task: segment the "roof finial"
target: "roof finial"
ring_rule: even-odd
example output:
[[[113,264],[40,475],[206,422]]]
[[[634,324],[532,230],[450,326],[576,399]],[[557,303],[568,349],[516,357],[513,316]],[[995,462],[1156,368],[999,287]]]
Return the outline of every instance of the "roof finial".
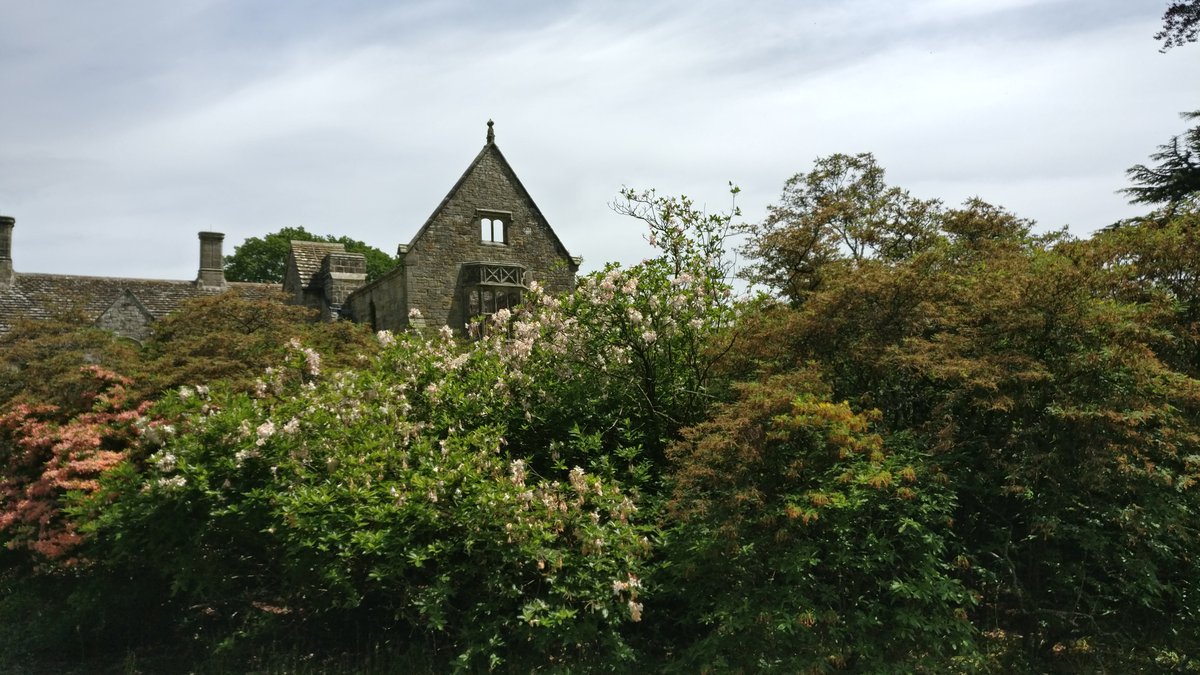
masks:
[[[495,135],[493,127],[494,127],[494,123],[490,118],[487,123],[488,128],[487,133],[486,140],[488,144],[494,143]]]

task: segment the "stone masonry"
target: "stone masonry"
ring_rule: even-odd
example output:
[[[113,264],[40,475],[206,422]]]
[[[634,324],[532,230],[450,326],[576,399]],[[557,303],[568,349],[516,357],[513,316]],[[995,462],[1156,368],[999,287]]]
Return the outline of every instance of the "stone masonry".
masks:
[[[448,325],[459,331],[473,318],[516,303],[531,280],[537,280],[549,293],[570,291],[581,260],[571,257],[497,146],[491,120],[484,147],[407,246],[398,247],[399,268],[348,296],[345,313],[355,321],[369,322],[378,329],[400,330],[410,325],[410,312],[415,325],[434,326]]]

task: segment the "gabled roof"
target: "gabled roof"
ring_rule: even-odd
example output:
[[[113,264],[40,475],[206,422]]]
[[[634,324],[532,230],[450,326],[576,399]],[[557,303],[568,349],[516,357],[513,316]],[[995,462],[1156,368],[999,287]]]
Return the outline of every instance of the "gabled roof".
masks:
[[[447,194],[410,241],[409,247],[414,246],[448,205],[469,177],[489,154],[494,157],[501,168],[511,180],[520,196],[525,200],[541,222],[546,223],[551,238],[559,252],[565,257],[569,258],[570,254],[557,235],[494,141],[493,122],[489,119],[487,138],[484,146]]]
[[[260,298],[277,298],[279,285],[242,282],[229,282],[226,289],[204,287],[193,281],[157,280],[26,273],[16,273],[11,284],[6,287],[0,286],[0,333],[9,331],[13,322],[20,318],[37,319],[48,319],[78,310],[90,321],[95,321],[126,294],[131,295],[142,309],[154,319],[158,319],[179,308],[184,301],[194,298],[217,295],[227,290],[236,290],[248,296]]]
[[[344,244],[340,243],[304,241],[292,240],[290,244],[290,256],[295,265],[302,287],[309,287],[320,281],[319,277],[322,269],[322,262],[329,253],[345,253]]]
[[[154,317],[142,302],[131,292],[127,289],[124,289],[118,298],[113,301],[96,319],[96,323],[102,323],[108,314],[119,312],[123,307],[133,306],[146,322],[152,321]]]

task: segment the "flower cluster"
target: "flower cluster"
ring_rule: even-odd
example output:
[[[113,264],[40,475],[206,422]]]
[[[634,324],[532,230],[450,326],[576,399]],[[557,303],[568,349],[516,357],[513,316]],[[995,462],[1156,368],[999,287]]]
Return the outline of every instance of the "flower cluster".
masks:
[[[639,596],[639,592],[642,587],[641,580],[635,575],[630,572],[625,580],[613,580],[612,585],[613,593],[623,598],[623,594],[627,594],[627,605],[630,615],[631,621],[636,622],[641,620],[643,609],[643,604],[638,602]]]
[[[22,549],[35,553],[40,563],[71,566],[79,562],[73,555],[84,540],[76,521],[64,515],[64,502],[69,495],[87,496],[100,490],[100,477],[109,470],[123,463],[144,433],[169,435],[173,429],[146,421],[149,402],[131,405],[127,392],[129,379],[95,366],[82,369],[93,379],[92,390],[86,395],[94,401],[92,411],[62,420],[56,406],[18,404],[0,416],[0,436],[17,451],[9,454],[0,470],[0,544],[10,549]]]

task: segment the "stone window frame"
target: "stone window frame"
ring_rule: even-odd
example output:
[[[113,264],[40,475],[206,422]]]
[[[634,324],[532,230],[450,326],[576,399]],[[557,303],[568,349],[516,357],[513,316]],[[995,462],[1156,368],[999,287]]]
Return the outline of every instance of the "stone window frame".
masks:
[[[477,323],[482,333],[486,332],[487,320],[500,309],[513,309],[524,300],[524,294],[528,289],[527,278],[528,272],[524,264],[475,261],[464,263],[463,295],[464,305],[468,319]]]
[[[472,318],[482,318],[486,319],[502,309],[512,310],[523,301],[523,289],[509,286],[478,285],[470,288],[467,293],[468,312]]]
[[[510,242],[510,234],[513,223],[513,215],[511,211],[507,211],[488,209],[476,209],[474,222],[479,227],[481,243],[485,245],[498,246],[507,246]],[[497,223],[499,227],[499,237],[497,237]]]

